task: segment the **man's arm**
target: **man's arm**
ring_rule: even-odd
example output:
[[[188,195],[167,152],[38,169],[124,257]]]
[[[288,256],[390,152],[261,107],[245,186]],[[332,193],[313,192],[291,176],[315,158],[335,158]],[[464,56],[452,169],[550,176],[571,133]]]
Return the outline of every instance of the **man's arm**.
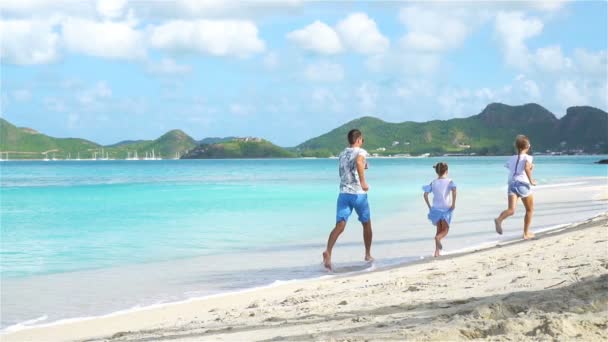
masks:
[[[456,188],[452,188],[451,192],[452,202],[451,210],[454,210],[455,208],[456,202],[457,192]]]
[[[358,173],[361,186],[364,191],[368,191],[369,187],[365,179],[365,157],[362,155],[358,155],[356,159],[356,163],[357,173]]]

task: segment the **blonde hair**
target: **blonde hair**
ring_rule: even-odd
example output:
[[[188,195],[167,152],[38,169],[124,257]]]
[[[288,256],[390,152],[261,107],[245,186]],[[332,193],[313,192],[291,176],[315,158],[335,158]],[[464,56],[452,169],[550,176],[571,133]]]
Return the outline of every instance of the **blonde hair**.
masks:
[[[530,143],[528,137],[520,134],[521,135],[517,135],[515,140],[514,145],[518,152],[518,157],[516,163],[514,172],[514,176],[515,176],[519,162],[519,157],[522,151],[530,147]]]
[[[520,134],[521,135],[517,135],[515,139],[514,145],[518,152],[518,154],[521,154],[521,150],[522,151],[525,149],[530,147],[530,143],[528,137]]]

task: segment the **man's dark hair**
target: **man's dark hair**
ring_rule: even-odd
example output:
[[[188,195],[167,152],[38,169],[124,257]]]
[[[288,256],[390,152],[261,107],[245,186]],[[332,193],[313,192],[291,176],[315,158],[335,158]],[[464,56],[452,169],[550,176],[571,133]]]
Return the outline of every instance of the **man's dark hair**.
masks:
[[[348,138],[349,143],[352,145],[357,141],[357,139],[361,137],[362,135],[361,131],[357,129],[353,129],[349,131],[347,136]]]

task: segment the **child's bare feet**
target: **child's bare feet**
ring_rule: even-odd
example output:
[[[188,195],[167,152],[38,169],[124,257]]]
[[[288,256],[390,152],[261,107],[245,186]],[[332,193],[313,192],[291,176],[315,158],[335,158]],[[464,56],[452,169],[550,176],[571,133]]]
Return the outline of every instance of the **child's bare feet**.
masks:
[[[324,266],[328,271],[332,271],[331,261],[331,257],[327,251],[325,251],[322,253],[323,257],[323,262]]]
[[[498,221],[498,218],[496,218],[495,220],[494,218],[495,228],[496,232],[500,235],[504,234],[501,226],[501,222]]]
[[[527,232],[529,233],[525,233],[523,237],[526,240],[531,239],[535,237],[535,234],[531,232]]]

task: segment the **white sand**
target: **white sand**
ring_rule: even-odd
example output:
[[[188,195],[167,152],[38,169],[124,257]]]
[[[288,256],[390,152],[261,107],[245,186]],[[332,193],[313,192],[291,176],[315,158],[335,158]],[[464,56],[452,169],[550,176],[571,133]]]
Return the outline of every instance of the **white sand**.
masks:
[[[189,341],[212,340],[235,341],[270,340],[326,340],[331,341],[396,340],[457,340],[472,339],[495,340],[567,340],[608,341],[608,214],[558,231],[541,234],[534,241],[521,241],[481,251],[435,259],[397,268],[351,276],[301,282],[220,297],[169,305],[106,317],[22,330],[2,336],[2,341],[121,340],[185,340]]]

